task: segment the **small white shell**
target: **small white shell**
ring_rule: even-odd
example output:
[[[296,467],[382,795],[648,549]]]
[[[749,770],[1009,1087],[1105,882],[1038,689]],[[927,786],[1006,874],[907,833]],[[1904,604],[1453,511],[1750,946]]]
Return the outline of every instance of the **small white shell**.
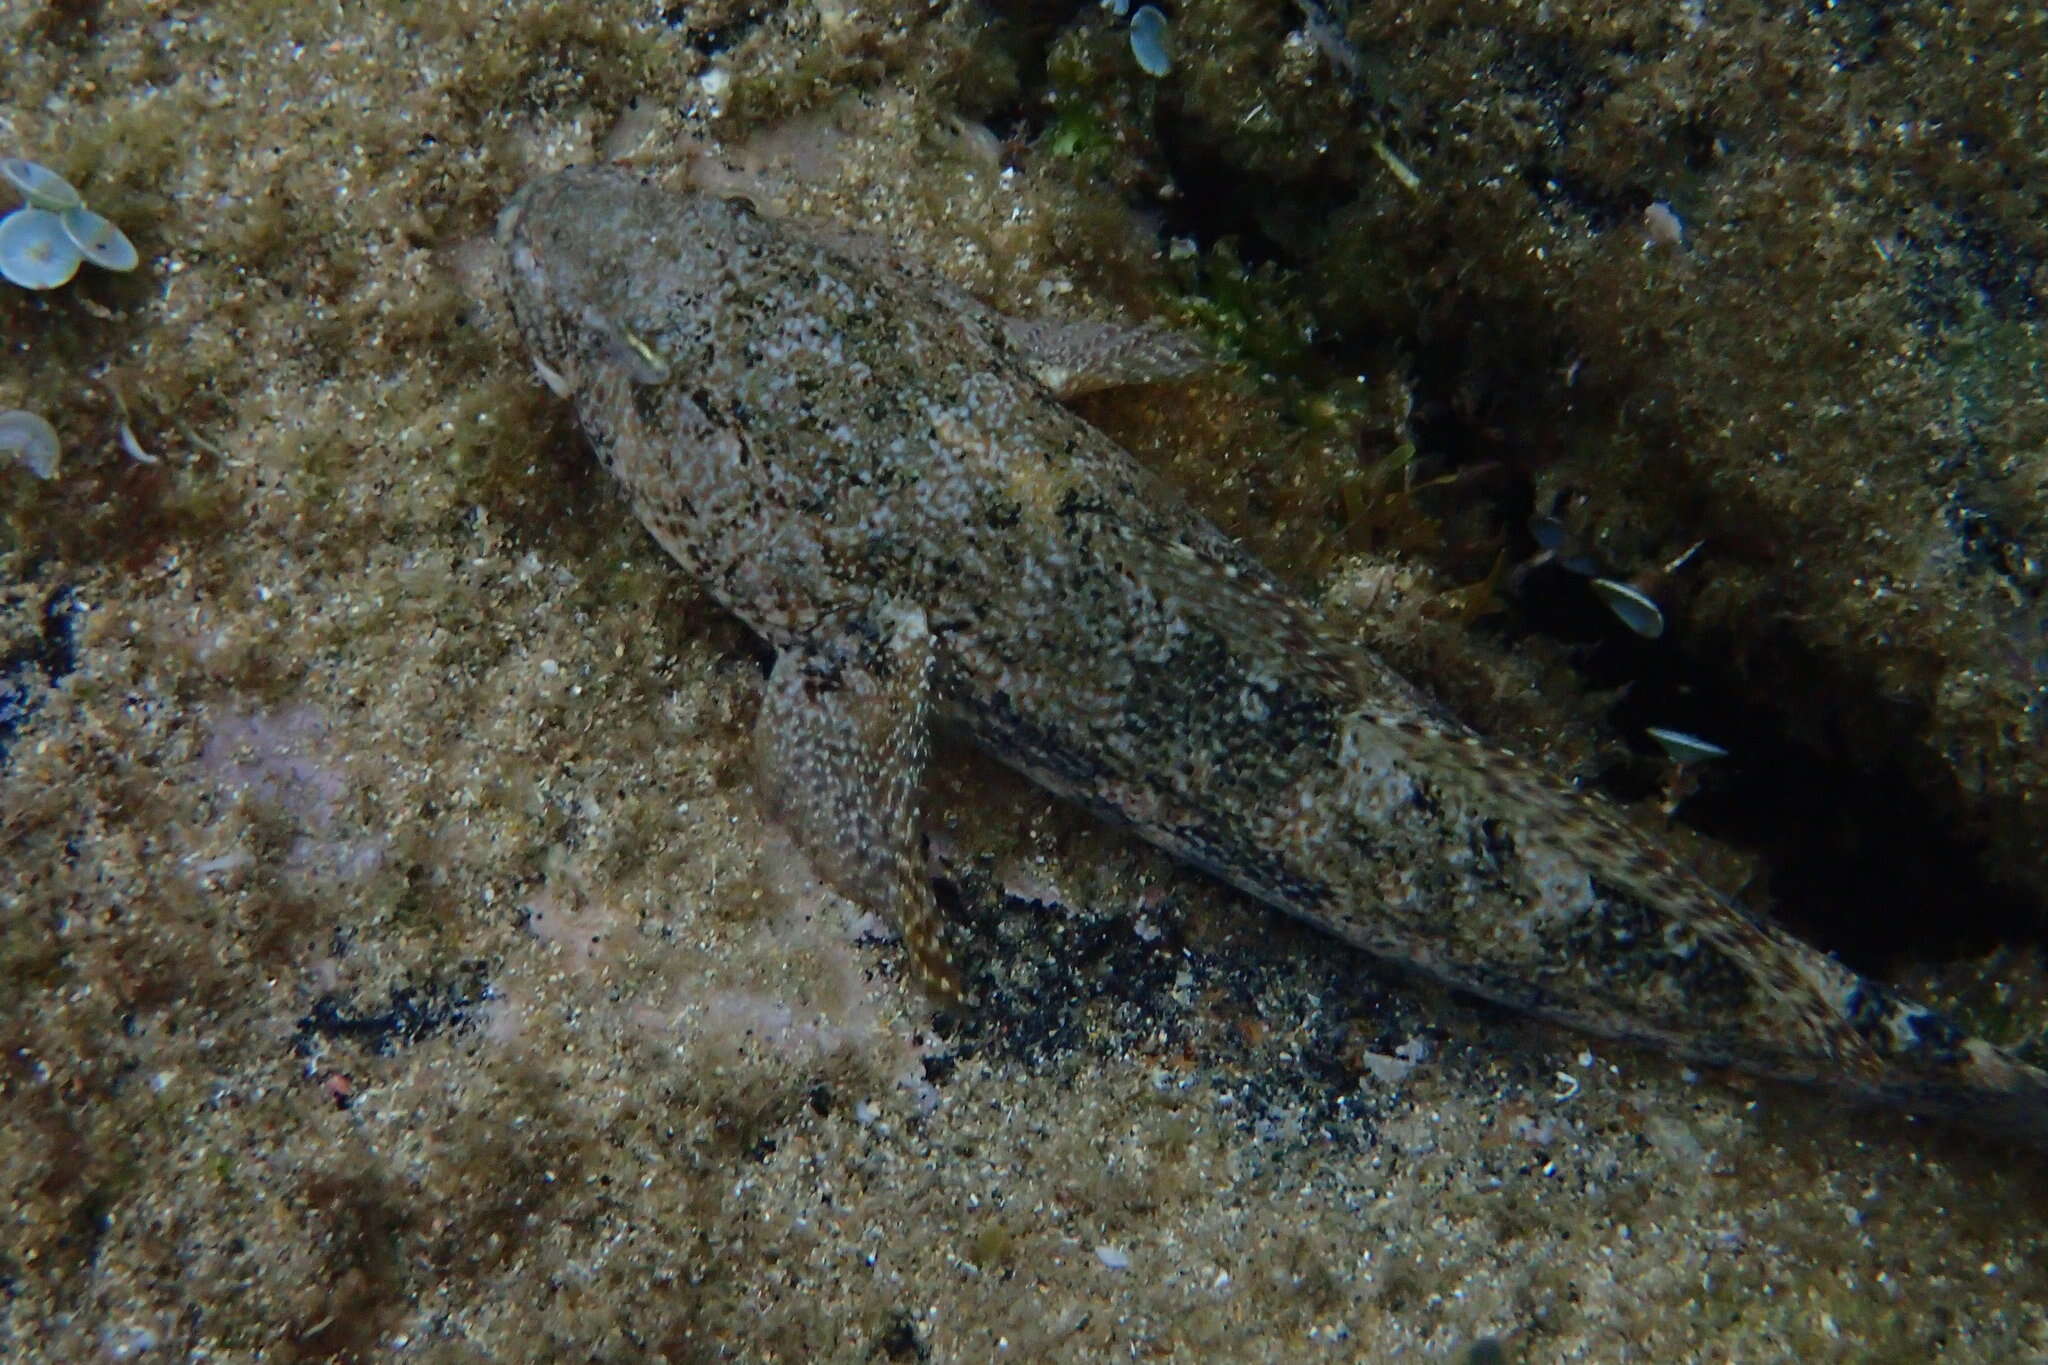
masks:
[[[68,282],[76,273],[82,253],[64,230],[59,214],[38,208],[22,208],[0,219],[0,276],[21,287],[38,290],[54,289]]]
[[[1655,739],[1673,761],[1682,764],[1704,761],[1728,756],[1727,749],[1689,733],[1661,727],[1646,727],[1645,733]]]
[[[1661,637],[1665,628],[1665,618],[1657,603],[1639,590],[1625,583],[1605,578],[1593,578],[1591,585],[1606,606],[1633,632],[1645,638],[1654,639]]]
[[[1156,78],[1167,76],[1172,67],[1172,52],[1169,37],[1169,22],[1163,12],[1153,5],[1140,7],[1132,17],[1129,38],[1131,50],[1141,70]]]
[[[58,174],[46,167],[24,158],[0,158],[0,175],[19,189],[32,207],[57,212],[82,206],[83,201],[79,192]]]
[[[46,480],[54,477],[58,470],[60,447],[56,432],[47,421],[33,413],[18,409],[0,410],[0,451],[10,451],[38,477]]]
[[[140,260],[137,250],[119,227],[103,216],[81,205],[64,211],[60,215],[63,228],[84,259],[103,269],[122,272],[134,269]]]
[[[1644,212],[1643,221],[1649,244],[1653,246],[1667,246],[1676,247],[1684,245],[1685,233],[1683,222],[1667,203],[1659,201],[1651,204]]]

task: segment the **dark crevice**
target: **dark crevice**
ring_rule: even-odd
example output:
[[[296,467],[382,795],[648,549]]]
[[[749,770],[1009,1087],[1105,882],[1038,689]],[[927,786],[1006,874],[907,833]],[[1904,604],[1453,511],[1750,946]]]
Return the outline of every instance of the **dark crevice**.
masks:
[[[30,42],[42,42],[66,51],[83,55],[88,53],[100,35],[103,0],[45,0],[38,13],[30,20],[24,38]]]
[[[1761,859],[1768,898],[1788,925],[1862,969],[1978,955],[1997,945],[2040,944],[2044,915],[2028,895],[1993,883],[1981,842],[1950,813],[1966,804],[1931,784],[1945,780],[1943,764],[1913,750],[1928,718],[1912,705],[1884,700],[1872,678],[1845,675],[1767,612],[1754,613],[1740,638],[1688,629],[1681,615],[1659,642],[1634,637],[1598,601],[1584,576],[1550,567],[1522,581],[1511,613],[1489,628],[1564,641],[1587,694],[1619,693],[1609,719],[1638,752],[1599,779],[1611,796],[1632,802],[1655,796],[1671,770],[1644,730],[1652,725],[1694,733],[1730,749],[1730,757],[1702,769],[1677,818]],[[1606,426],[1657,381],[1654,354],[1579,369],[1578,357],[1598,352],[1537,301],[1500,297],[1452,284],[1409,318],[1403,351],[1414,402],[1411,429],[1428,473],[1467,472],[1454,490],[1460,522],[1497,528],[1511,561],[1536,553],[1528,528],[1539,472],[1566,454],[1574,432]],[[1265,265],[1314,277],[1325,224],[1359,195],[1385,188],[1332,178],[1305,184],[1247,173],[1162,98],[1153,131],[1176,194],[1138,209],[1157,216],[1164,237],[1192,239],[1201,250],[1228,239],[1247,270]],[[1566,47],[1521,44],[1490,78],[1527,96],[1547,134],[1548,154],[1530,158],[1523,176],[1541,209],[1579,232],[1628,231],[1664,190],[1656,181],[1605,186],[1560,170],[1571,137],[1610,88],[1593,63]],[[1943,241],[1916,253],[1915,303],[1930,330],[1957,327],[1977,308],[2000,320],[2033,317],[2031,257],[1957,209]],[[1321,316],[1304,383],[1383,361],[1386,320]],[[1700,118],[1674,128],[1672,168],[1708,175],[1721,155],[1713,120]],[[2006,547],[2029,539],[1985,515],[1966,518],[1964,541],[2005,569]],[[1731,526],[1702,524],[1699,533],[1737,556],[1770,555]],[[1884,21],[1873,12],[1857,39],[1865,51],[1883,39]],[[1703,495],[1700,515],[1726,524],[1745,510],[1717,512]],[[1895,743],[1873,749],[1872,733],[1895,735]],[[1839,722],[1831,732],[1816,729],[1815,716]]]
[[[1234,242],[1239,260],[1249,269],[1269,264],[1296,271],[1305,264],[1300,245],[1314,241],[1314,227],[1357,196],[1358,187],[1337,177],[1306,184],[1249,174],[1248,168],[1228,162],[1171,108],[1162,105],[1155,128],[1164,164],[1175,190],[1172,197],[1143,205],[1143,212],[1157,217],[1164,239],[1186,238],[1204,250],[1226,238]]]
[[[1014,64],[1017,78],[1015,98],[985,112],[981,121],[1004,142],[1029,142],[1039,135],[1050,107],[1047,68],[1052,43],[1090,6],[1093,0],[986,0],[982,7],[989,25],[982,41],[1006,53]]]
[[[1522,181],[1553,222],[1567,223],[1595,233],[1604,233],[1641,220],[1644,212],[1657,197],[1647,188],[1630,186],[1612,187],[1603,185],[1544,162],[1533,162],[1522,170]]]
[[[45,599],[37,635],[0,654],[0,763],[5,763],[12,740],[34,712],[45,689],[60,682],[78,667],[76,635],[84,610],[75,591],[68,586],[57,588]]]
[[[300,1056],[317,1056],[323,1042],[349,1040],[375,1055],[387,1055],[442,1032],[470,1026],[476,1010],[491,996],[485,963],[467,962],[453,977],[432,979],[421,985],[391,988],[387,1003],[381,1007],[363,1005],[332,994],[322,996],[298,1023],[296,1048]]]
[[[714,58],[738,46],[772,10],[772,6],[761,4],[745,4],[727,7],[713,7],[708,17],[702,5],[673,4],[663,8],[660,16],[663,23],[672,28],[686,30],[691,48],[707,58]]]
[[[1637,761],[1601,773],[1598,784],[1614,799],[1633,802],[1659,796],[1670,767],[1645,730],[1652,725],[1697,735],[1730,750],[1730,756],[1700,768],[1698,786],[1681,804],[1679,819],[1715,839],[1759,856],[1778,919],[1861,970],[1880,975],[1896,963],[1972,957],[1994,948],[2039,941],[2040,914],[2030,897],[1989,880],[1980,843],[1956,828],[1907,759],[1927,719],[1921,706],[1872,696],[1867,681],[1843,675],[1765,611],[1744,636],[1687,629],[1681,617],[1658,641],[1631,634],[1603,605],[1583,576],[1546,566],[1522,580],[1514,617],[1499,625],[1508,635],[1537,634],[1565,642],[1586,692],[1619,694],[1608,719],[1636,748]],[[1874,751],[1867,737],[1879,713],[1889,713],[1896,743]],[[1836,728],[1818,732],[1811,723],[1816,714],[1834,717]],[[1810,704],[1819,695],[1839,699],[1829,708]],[[1791,705],[1777,695],[1797,689]]]

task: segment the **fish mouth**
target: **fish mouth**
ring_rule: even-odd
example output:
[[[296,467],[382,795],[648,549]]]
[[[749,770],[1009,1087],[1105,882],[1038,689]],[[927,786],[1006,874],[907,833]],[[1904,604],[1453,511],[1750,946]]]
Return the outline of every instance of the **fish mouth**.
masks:
[[[557,180],[558,173],[536,177],[522,186],[506,201],[497,215],[494,234],[499,243],[509,250],[518,236],[525,216],[534,199]]]
[[[536,278],[539,270],[538,258],[524,230],[528,211],[536,195],[548,182],[548,177],[527,183],[510,197],[497,214],[494,237],[503,259],[505,279],[514,300],[515,312],[519,311],[521,287]]]
[[[552,393],[564,400],[573,398],[578,388],[574,370],[566,361],[543,353],[558,349],[546,343],[558,332],[547,298],[545,272],[527,228],[529,212],[536,200],[558,184],[559,173],[540,177],[524,185],[507,200],[497,215],[494,236],[501,255],[501,271],[507,301],[535,373]]]
[[[508,242],[517,230],[535,183],[530,183],[517,190],[500,210],[496,218],[495,235],[502,244]]]

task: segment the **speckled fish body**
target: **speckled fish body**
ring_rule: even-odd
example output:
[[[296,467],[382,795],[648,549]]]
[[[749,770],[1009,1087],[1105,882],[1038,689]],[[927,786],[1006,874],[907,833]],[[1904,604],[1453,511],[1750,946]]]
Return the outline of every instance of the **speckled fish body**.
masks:
[[[543,377],[572,401],[582,429],[659,543],[777,651],[757,729],[766,795],[830,882],[899,922],[922,972],[942,996],[961,992],[917,853],[921,777],[932,720],[950,720],[994,757],[1248,893],[1364,949],[1507,1004],[1590,1032],[1955,1118],[2022,1140],[2048,1145],[2048,1077],[1724,901],[1620,817],[1465,732],[1378,660],[1330,637],[1314,611],[1054,396],[1091,374],[1143,374],[1145,344],[1074,353],[1071,333],[1009,323],[893,264],[871,244],[769,221],[741,202],[650,187],[618,169],[576,168],[536,181],[509,204],[499,225],[512,310]]]

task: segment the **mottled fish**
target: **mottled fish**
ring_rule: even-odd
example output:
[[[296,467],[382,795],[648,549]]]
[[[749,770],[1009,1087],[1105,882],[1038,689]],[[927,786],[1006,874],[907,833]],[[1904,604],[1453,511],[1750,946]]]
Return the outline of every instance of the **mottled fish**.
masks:
[[[997,316],[860,237],[769,221],[741,199],[663,190],[616,168],[575,168],[533,182],[504,209],[499,230],[513,314],[543,378],[572,404],[584,434],[660,544],[776,651],[756,732],[768,801],[827,880],[854,902],[889,915],[937,995],[964,998],[919,851],[922,778],[933,721],[949,721],[995,758],[1247,893],[1363,949],[1510,1006],[1592,1033],[1959,1120],[2005,1136],[2048,1145],[2048,1076],[1725,900],[1620,815],[1468,732],[1375,657],[1335,637],[1312,608],[1058,398],[1094,385],[1187,373],[1189,352],[1164,334],[1018,322]]]

